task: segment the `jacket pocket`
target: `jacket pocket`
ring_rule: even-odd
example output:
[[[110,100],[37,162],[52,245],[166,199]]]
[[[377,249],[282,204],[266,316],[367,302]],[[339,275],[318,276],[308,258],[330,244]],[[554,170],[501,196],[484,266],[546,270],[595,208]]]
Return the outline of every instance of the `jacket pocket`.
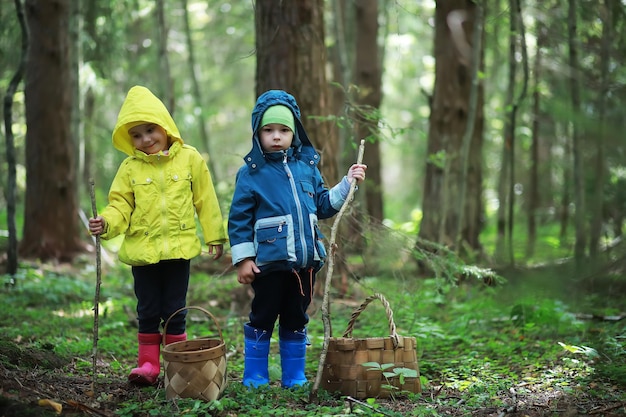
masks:
[[[263,265],[270,262],[288,260],[288,254],[287,240],[289,233],[289,229],[288,225],[284,220],[272,223],[267,223],[259,226],[256,231],[257,257],[256,261],[258,265]]]
[[[181,218],[178,223],[179,229],[177,235],[179,245],[178,248],[179,254],[173,254],[177,257],[184,259],[190,259],[200,254],[201,250],[201,244],[197,232],[196,221],[194,217]]]
[[[181,219],[192,216],[194,215],[193,196],[191,188],[191,173],[185,170],[181,170],[177,171],[173,170],[168,175],[168,187],[167,194],[169,202],[171,205],[173,213]]]
[[[300,184],[301,194],[300,192],[301,201],[306,207],[308,212],[313,213],[317,213],[317,208],[315,191],[312,183],[308,181],[301,181]]]
[[[149,216],[149,212],[158,202],[158,195],[157,186],[152,177],[134,177],[131,180],[134,197],[135,201],[135,205],[130,223],[132,228],[133,225],[141,227],[147,226],[147,221],[146,217]],[[135,233],[132,230],[131,233]]]

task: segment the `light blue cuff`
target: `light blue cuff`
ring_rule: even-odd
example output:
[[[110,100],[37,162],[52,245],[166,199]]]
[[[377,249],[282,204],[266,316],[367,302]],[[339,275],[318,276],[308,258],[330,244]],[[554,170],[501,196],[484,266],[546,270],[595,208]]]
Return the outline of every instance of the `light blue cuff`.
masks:
[[[256,253],[253,242],[243,242],[245,243],[237,244],[231,247],[232,264],[235,265],[239,262],[247,258],[256,258]]]
[[[350,189],[350,183],[346,175],[342,180],[335,186],[329,191],[330,195],[330,202],[333,208],[340,210],[346,199],[349,193]]]

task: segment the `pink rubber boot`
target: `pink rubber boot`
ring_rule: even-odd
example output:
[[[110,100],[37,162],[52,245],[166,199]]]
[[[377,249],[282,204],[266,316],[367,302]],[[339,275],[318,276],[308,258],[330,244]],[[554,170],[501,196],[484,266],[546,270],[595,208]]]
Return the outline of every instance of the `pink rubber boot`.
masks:
[[[168,345],[171,343],[188,340],[187,339],[187,335],[188,334],[185,333],[177,335],[170,334],[166,334],[165,344]]]
[[[157,333],[138,333],[138,367],[133,369],[128,377],[129,382],[139,385],[154,385],[160,373],[160,346],[162,342],[161,334]]]

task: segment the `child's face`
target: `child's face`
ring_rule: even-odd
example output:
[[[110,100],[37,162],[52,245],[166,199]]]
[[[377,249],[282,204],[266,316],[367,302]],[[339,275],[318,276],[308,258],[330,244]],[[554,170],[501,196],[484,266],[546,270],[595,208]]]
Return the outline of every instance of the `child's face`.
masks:
[[[128,132],[133,142],[135,148],[147,154],[154,154],[169,149],[169,146],[167,134],[164,128],[157,124],[151,123],[143,124],[132,127]]]
[[[262,127],[260,131],[260,139],[262,148],[266,152],[273,152],[286,150],[291,146],[294,135],[290,128],[282,124],[270,123]]]

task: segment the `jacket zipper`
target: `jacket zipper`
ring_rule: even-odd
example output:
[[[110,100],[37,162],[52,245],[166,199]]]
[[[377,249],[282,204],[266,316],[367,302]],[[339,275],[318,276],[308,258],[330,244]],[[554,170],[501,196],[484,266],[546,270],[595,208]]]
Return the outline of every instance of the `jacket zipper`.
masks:
[[[161,231],[162,235],[163,247],[164,254],[169,254],[168,241],[168,232],[167,209],[167,204],[165,179],[164,168],[159,170],[160,175],[160,179],[161,207]],[[157,156],[157,160],[160,161],[161,155]]]
[[[304,224],[302,210],[300,202],[297,191],[296,185],[291,171],[288,166],[287,161],[288,157],[285,151],[283,158],[283,165],[288,177],[295,203],[297,211],[298,226],[299,228],[300,241],[302,249],[302,259],[301,266],[305,266],[308,264],[307,247],[306,241],[304,237]]]

